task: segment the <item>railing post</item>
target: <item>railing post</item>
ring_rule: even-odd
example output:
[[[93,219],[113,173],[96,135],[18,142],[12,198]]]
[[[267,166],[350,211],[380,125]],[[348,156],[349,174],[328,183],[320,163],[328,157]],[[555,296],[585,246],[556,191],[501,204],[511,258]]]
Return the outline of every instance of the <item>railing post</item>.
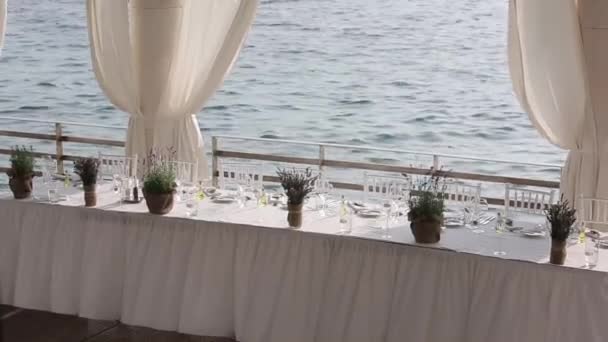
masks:
[[[323,145],[319,145],[319,172],[322,172],[324,168],[325,156],[325,146]]]
[[[437,155],[433,155],[433,168],[435,171],[439,170],[439,156]]]
[[[56,152],[56,157],[57,173],[60,174],[64,174],[63,154],[62,133],[62,124],[60,123],[55,123],[55,130]]]
[[[216,137],[212,137],[212,185],[216,187],[218,186],[218,159],[217,152],[219,147],[218,138]]]

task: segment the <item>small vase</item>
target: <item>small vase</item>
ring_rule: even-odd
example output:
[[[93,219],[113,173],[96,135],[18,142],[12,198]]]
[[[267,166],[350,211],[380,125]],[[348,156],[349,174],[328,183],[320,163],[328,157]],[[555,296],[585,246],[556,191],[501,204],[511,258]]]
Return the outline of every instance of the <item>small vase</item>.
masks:
[[[441,224],[442,220],[435,218],[427,219],[429,218],[419,218],[411,221],[410,227],[417,243],[427,244],[431,244],[436,243],[440,241],[441,229]]]
[[[301,228],[302,224],[302,214],[303,204],[296,205],[288,204],[288,211],[287,222],[288,220],[289,227],[297,229]]]
[[[29,175],[27,176],[17,176],[10,178],[9,182],[9,186],[13,194],[15,199],[26,199],[31,197],[33,190],[33,176]]]
[[[160,215],[165,215],[169,213],[173,208],[175,191],[168,193],[149,193],[144,190],[144,196],[146,200],[146,204],[151,214]]]
[[[84,189],[84,195],[85,207],[94,207],[97,205],[96,184],[91,184],[93,185],[88,185],[83,187]]]
[[[550,262],[551,264],[562,265],[564,264],[566,257],[567,254],[566,249],[567,242],[553,239],[552,240],[550,258]]]

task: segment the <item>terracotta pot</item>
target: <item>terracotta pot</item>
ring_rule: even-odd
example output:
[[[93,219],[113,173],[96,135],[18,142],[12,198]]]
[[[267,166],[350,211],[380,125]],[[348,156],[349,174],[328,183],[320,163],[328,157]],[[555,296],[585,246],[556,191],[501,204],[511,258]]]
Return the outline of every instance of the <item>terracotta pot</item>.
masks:
[[[10,178],[9,182],[9,186],[13,194],[15,199],[26,199],[31,197],[33,190],[33,176],[29,175],[30,176],[26,176],[20,177],[18,176]]]
[[[441,226],[442,220],[435,218],[419,218],[412,221],[410,225],[413,234],[417,243],[430,244],[440,242]]]
[[[151,214],[160,215],[165,215],[169,213],[173,208],[175,191],[168,193],[148,193],[144,190],[144,196],[146,200],[146,204]]]
[[[287,220],[290,227],[298,229],[301,228],[303,219],[302,218],[302,214],[303,204],[296,205],[288,204],[288,213]]]
[[[563,265],[565,261],[566,257],[567,254],[566,249],[567,242],[553,239],[552,240],[550,258],[550,263],[558,265]]]
[[[96,186],[96,184],[91,184],[93,185],[84,186],[84,195],[85,207],[95,207],[97,203]]]

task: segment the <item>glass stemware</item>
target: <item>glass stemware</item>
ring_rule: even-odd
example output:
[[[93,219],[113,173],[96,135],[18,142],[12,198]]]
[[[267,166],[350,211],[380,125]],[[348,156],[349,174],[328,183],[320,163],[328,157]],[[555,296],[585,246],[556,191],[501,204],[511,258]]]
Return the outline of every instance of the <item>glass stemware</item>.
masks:
[[[200,199],[199,201],[197,190],[192,190],[187,191],[182,195],[182,199],[185,203],[186,211],[185,213],[187,218],[188,217],[192,218],[198,216]]]
[[[590,231],[585,234],[585,246],[584,250],[585,260],[585,264],[586,268],[591,269],[595,268],[597,265],[599,257],[599,247],[598,243],[599,237],[599,233],[595,231]]]

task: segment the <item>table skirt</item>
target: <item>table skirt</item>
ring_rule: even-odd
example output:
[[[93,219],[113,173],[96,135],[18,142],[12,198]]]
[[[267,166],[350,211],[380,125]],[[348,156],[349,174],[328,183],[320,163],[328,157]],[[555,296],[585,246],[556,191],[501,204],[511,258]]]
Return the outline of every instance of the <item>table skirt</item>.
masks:
[[[93,319],[119,320],[126,324],[198,335],[234,337],[242,342],[303,341],[459,341],[466,342],[535,341],[608,341],[608,331],[603,324],[608,315],[608,279],[605,273],[500,259],[436,249],[355,238],[216,222],[212,222],[4,200],[0,200],[0,302],[8,305],[75,315]]]

